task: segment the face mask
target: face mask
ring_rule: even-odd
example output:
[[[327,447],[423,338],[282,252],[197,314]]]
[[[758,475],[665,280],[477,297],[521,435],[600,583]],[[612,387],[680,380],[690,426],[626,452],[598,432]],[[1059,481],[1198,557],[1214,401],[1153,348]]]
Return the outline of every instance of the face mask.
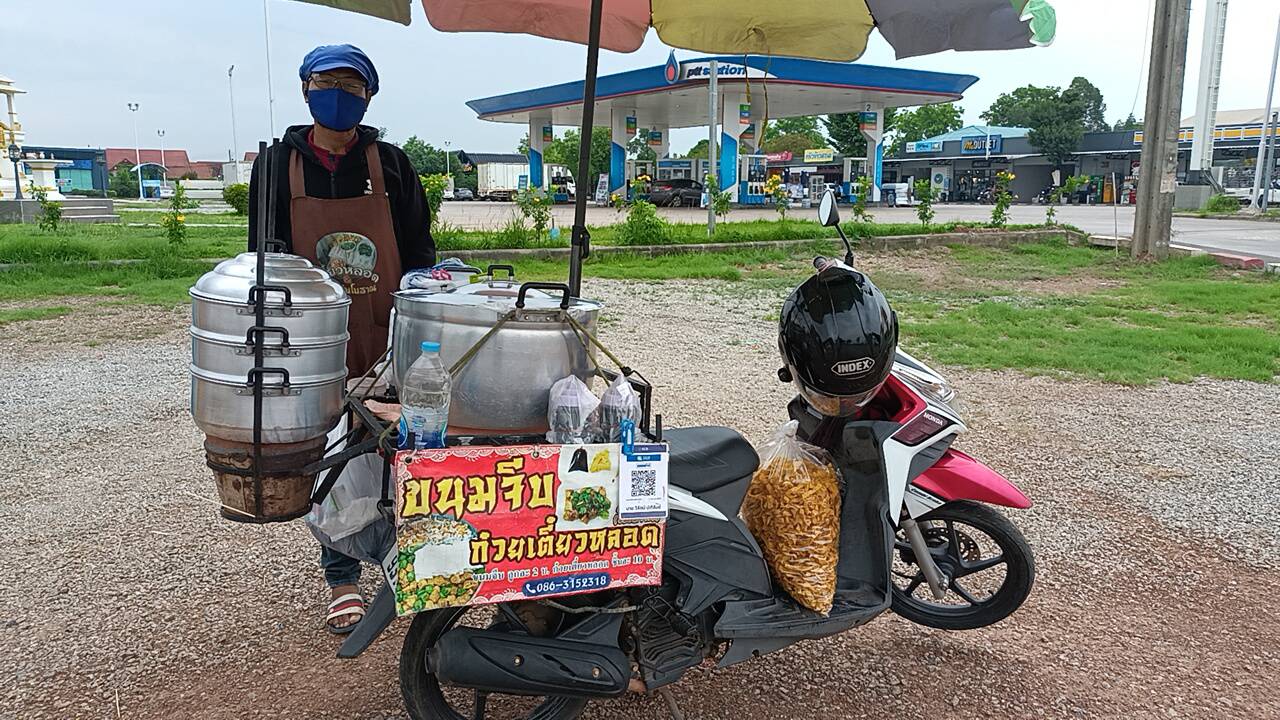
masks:
[[[340,88],[313,89],[308,92],[308,104],[312,116],[321,125],[334,131],[346,131],[352,129],[361,121],[366,111],[367,101]]]

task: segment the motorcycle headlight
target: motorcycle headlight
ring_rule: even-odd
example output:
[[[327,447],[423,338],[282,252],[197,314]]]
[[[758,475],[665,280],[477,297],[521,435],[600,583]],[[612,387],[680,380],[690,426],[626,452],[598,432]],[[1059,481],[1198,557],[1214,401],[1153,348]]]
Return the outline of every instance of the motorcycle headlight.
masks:
[[[894,374],[928,399],[946,406],[958,417],[962,416],[963,406],[958,395],[957,390],[941,377],[921,372],[909,366],[899,363],[894,364]]]

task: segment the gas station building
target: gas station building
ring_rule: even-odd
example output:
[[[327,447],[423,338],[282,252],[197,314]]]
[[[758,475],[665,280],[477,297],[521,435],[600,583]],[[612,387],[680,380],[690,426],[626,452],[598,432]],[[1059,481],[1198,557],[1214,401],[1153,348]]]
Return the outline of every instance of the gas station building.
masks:
[[[873,200],[878,200],[882,181],[884,109],[956,101],[978,79],[974,76],[769,56],[710,56],[677,61],[674,51],[666,64],[598,77],[595,107],[596,124],[611,128],[611,160],[607,182],[610,193],[620,190],[639,173],[659,180],[690,178],[700,182],[708,169],[706,160],[670,159],[669,133],[674,128],[706,127],[714,121],[720,128],[717,179],[735,203],[750,204],[767,202],[762,189],[769,173],[769,158],[758,149],[764,121],[778,118],[860,112],[862,133],[868,140],[867,158],[839,158],[826,148],[813,148],[813,157],[796,160],[839,165],[846,197],[856,164],[861,175],[867,167],[874,182]],[[542,150],[554,138],[554,126],[581,126],[583,82],[577,81],[474,100],[467,103],[483,120],[527,125],[529,136],[530,187],[546,187]],[[642,129],[658,158],[656,169],[627,160],[627,145]],[[710,118],[709,80],[712,60],[717,62],[718,118]],[[579,188],[596,188],[596,178],[576,178]],[[832,180],[830,166],[823,180]]]

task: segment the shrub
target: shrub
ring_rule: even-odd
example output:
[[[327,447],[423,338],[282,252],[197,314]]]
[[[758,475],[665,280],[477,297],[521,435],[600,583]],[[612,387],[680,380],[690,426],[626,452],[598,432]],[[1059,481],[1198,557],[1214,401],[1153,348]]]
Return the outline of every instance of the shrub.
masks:
[[[1223,194],[1216,194],[1209,198],[1204,207],[1204,211],[1215,214],[1234,213],[1238,212],[1240,208],[1240,203],[1237,198]]]
[[[38,223],[39,229],[51,232],[56,232],[62,217],[62,208],[60,203],[49,200],[46,188],[35,186],[33,182],[29,187],[29,192],[39,204],[40,212]]]
[[[231,206],[238,215],[245,215],[248,213],[249,201],[249,186],[245,183],[237,183],[223,187],[222,195],[224,202]]]
[[[935,212],[932,206],[935,192],[930,178],[916,180],[913,188],[917,203],[916,212],[918,218],[923,226],[929,226],[935,217]]]
[[[858,222],[869,223],[874,221],[873,217],[867,210],[867,200],[871,193],[872,183],[870,178],[866,176],[860,176],[854,183],[853,191],[855,195],[853,207],[853,212],[854,220]]]
[[[165,229],[168,240],[171,245],[176,245],[185,242],[187,235],[187,229],[185,225],[185,210],[198,204],[187,198],[184,185],[180,179],[174,183],[174,192],[169,204],[170,208],[163,217],[161,223]]]
[[[626,220],[617,228],[617,237],[623,245],[648,245],[669,244],[675,240],[670,224],[658,214],[655,206],[647,201],[639,200],[631,204]]]
[[[729,191],[721,190],[716,175],[708,173],[705,177],[705,186],[708,196],[708,201],[715,215],[722,219],[726,218],[730,211],[731,197]]]
[[[785,221],[790,202],[789,192],[778,175],[773,175],[769,177],[764,186],[764,194],[770,199],[779,215],[781,220]]]
[[[419,176],[428,205],[432,231],[436,228],[440,216],[439,212],[444,198],[444,194],[448,186],[448,176],[444,174],[432,174]]]
[[[533,224],[533,231],[537,239],[541,239],[551,220],[552,210],[552,201],[539,188],[524,188],[517,193],[514,199],[523,217]]]
[[[1013,197],[1008,188],[1010,183],[1016,176],[1008,171],[1002,170],[996,173],[995,180],[994,205],[991,215],[991,225],[998,227],[1003,227],[1007,224],[1009,217],[1009,208],[1012,203]]]

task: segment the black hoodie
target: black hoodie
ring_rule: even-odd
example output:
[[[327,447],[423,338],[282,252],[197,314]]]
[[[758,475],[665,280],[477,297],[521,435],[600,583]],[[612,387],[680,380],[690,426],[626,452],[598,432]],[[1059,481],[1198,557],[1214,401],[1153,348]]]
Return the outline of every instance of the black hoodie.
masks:
[[[369,176],[365,150],[370,143],[376,143],[389,196],[392,219],[403,272],[433,266],[436,260],[435,244],[430,232],[430,211],[418,176],[404,152],[395,145],[377,140],[378,129],[362,125],[357,127],[357,141],[339,161],[335,171],[331,173],[317,158],[307,140],[312,125],[288,127],[280,145],[268,150],[278,175],[273,184],[276,200],[275,238],[284,242],[287,251],[292,251],[288,163],[291,149],[302,154],[306,196],[325,199],[358,197],[365,193]],[[258,213],[257,190],[263,158],[258,156],[253,165],[249,197],[249,250],[256,250],[256,230]]]

